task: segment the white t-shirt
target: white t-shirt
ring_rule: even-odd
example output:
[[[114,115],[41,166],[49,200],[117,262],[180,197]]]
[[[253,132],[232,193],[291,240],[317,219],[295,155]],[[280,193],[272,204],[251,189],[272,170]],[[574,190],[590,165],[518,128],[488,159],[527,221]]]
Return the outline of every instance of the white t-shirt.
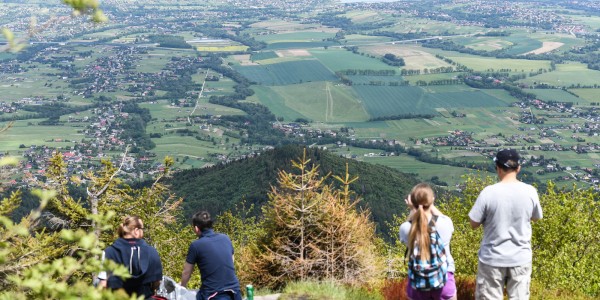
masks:
[[[518,181],[513,182],[500,182],[485,188],[478,197],[469,214],[471,220],[483,225],[484,234],[479,251],[479,260],[488,265],[496,267],[514,267],[524,265],[532,261],[531,238],[532,233],[531,220],[542,219],[542,211],[536,189],[531,185]]]
[[[450,243],[454,229],[452,220],[448,217],[444,215],[439,215],[435,225],[436,229],[439,234],[442,241],[444,245],[445,250],[448,264],[448,272],[455,272],[455,267],[454,260],[451,254],[450,249]],[[408,245],[408,240],[410,229],[412,224],[409,222],[404,222],[400,227],[399,233],[400,237],[400,240],[403,244]]]

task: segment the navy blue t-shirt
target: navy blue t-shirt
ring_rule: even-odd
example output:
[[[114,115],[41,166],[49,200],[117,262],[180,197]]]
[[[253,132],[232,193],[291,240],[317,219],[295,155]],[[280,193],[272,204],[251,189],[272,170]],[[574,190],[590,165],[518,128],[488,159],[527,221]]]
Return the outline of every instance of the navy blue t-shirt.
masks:
[[[189,247],[186,259],[187,263],[197,265],[200,271],[202,284],[200,289],[210,293],[218,292],[230,289],[239,290],[239,282],[236,276],[233,260],[234,249],[228,236],[223,234],[216,233],[211,229],[207,229],[202,231],[201,237],[194,241]]]

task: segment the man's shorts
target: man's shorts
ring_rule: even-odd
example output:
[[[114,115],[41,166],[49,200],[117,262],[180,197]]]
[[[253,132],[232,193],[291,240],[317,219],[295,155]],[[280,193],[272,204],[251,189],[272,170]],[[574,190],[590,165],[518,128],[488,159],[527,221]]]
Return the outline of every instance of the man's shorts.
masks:
[[[523,266],[511,267],[496,267],[485,264],[480,261],[478,267],[475,298],[477,300],[503,300],[503,290],[505,285],[507,291],[508,299],[517,299],[522,300],[529,299],[530,295],[530,283],[532,268],[531,261]]]

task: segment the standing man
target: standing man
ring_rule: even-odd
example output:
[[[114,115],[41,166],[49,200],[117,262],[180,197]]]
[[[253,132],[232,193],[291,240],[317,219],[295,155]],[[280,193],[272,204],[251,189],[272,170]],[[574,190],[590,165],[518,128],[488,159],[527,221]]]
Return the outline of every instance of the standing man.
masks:
[[[479,195],[469,214],[471,227],[475,229],[483,225],[484,233],[478,254],[479,260],[475,298],[479,300],[486,299],[503,299],[503,289],[505,285],[509,299],[529,299],[529,289],[532,269],[531,222],[542,218],[542,211],[536,189],[530,185],[517,180],[517,175],[521,169],[519,161],[520,157],[515,149],[503,149],[498,152],[494,159],[499,182],[485,188]]]
[[[242,300],[239,282],[236,276],[233,259],[234,250],[231,241],[227,235],[223,234],[215,233],[212,228],[213,222],[209,213],[205,211],[195,213],[192,219],[192,225],[194,231],[198,237],[189,247],[183,270],[181,281],[181,286],[186,287],[192,273],[196,264],[200,271],[202,284],[196,298],[198,300]]]

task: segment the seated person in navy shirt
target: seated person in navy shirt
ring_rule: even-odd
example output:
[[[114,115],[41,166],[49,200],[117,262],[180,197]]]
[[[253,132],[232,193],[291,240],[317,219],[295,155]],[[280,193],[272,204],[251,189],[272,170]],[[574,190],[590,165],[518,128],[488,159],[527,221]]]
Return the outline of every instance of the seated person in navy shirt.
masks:
[[[200,270],[201,280],[202,284],[196,298],[198,300],[242,300],[240,286],[235,271],[233,259],[234,250],[231,241],[227,235],[214,232],[212,228],[213,221],[209,213],[205,211],[201,211],[194,214],[192,221],[193,229],[199,238],[191,243],[189,248],[183,270],[181,281],[181,286],[186,287],[196,264]]]

